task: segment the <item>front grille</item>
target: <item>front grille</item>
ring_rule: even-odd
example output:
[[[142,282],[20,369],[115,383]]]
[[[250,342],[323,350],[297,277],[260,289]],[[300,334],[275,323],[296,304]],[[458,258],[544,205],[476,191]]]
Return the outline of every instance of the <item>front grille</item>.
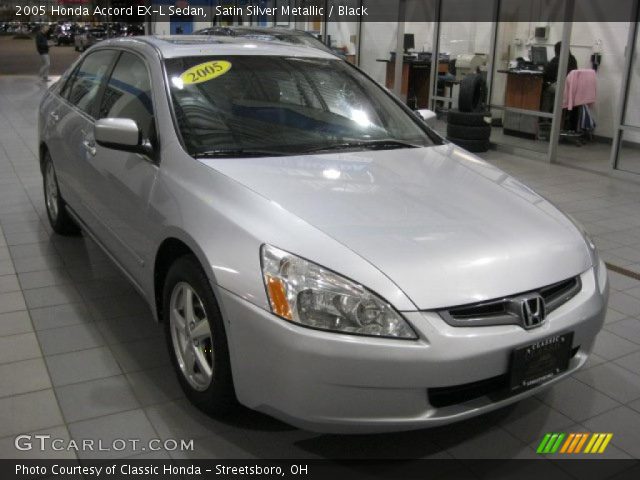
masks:
[[[510,373],[501,375],[470,383],[438,388],[431,388],[427,390],[429,403],[436,408],[442,408],[463,403],[472,400],[482,397],[486,397],[492,402],[497,402],[512,396],[510,389]],[[571,358],[575,357],[581,347],[573,347],[571,354]]]
[[[574,277],[539,289],[512,296],[480,303],[456,307],[438,312],[445,322],[453,326],[459,327],[505,325],[512,324],[521,325],[521,317],[514,311],[512,306],[515,299],[524,296],[534,294],[540,295],[544,300],[546,315],[567,302],[581,291],[581,282],[579,277]]]
[[[545,301],[546,307],[548,312],[555,310],[575,296],[581,289],[581,283],[579,277],[575,277],[540,289],[539,293]]]

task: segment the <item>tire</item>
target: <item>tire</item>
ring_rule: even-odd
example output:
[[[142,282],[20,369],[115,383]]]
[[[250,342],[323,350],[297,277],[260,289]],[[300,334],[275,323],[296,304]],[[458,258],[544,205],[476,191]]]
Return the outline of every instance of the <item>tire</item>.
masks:
[[[54,165],[49,152],[46,151],[43,162],[43,189],[45,201],[45,206],[50,224],[55,233],[66,236],[72,236],[77,235],[81,232],[78,226],[69,215],[66,209],[66,203],[60,193]]]
[[[447,140],[468,151],[476,153],[489,151],[490,146],[490,142],[488,139],[484,140],[473,140],[463,139],[452,137],[447,137]]]
[[[233,384],[228,346],[224,323],[218,305],[207,277],[194,255],[187,255],[177,259],[168,271],[163,290],[163,320],[166,338],[172,362],[182,388],[190,401],[201,410],[212,416],[221,416],[232,412],[238,405]],[[185,301],[191,297],[193,306],[191,315],[187,313]],[[197,332],[198,337],[193,337],[193,332]]]
[[[487,94],[487,86],[486,82],[482,76],[478,74],[465,76],[460,83],[460,89],[458,101],[458,107],[461,112],[475,112],[483,110],[485,105]]]
[[[449,110],[447,116],[447,123],[462,126],[486,126],[491,124],[491,113],[487,111],[481,112],[462,112],[458,110]]]
[[[447,124],[447,136],[468,140],[485,140],[489,139],[491,132],[491,126],[487,125],[483,126],[466,126],[451,124]]]

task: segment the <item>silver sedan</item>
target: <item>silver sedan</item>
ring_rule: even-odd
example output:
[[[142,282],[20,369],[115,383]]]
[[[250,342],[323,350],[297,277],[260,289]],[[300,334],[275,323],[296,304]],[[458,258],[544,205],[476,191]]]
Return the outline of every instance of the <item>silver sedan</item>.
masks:
[[[603,323],[608,294],[607,270],[583,229],[545,199],[500,170],[440,138],[425,121],[356,68],[319,49],[258,40],[183,36],[106,40],[85,53],[43,99],[39,115],[40,153],[47,211],[53,229],[60,234],[76,234],[80,229],[102,247],[149,303],[156,319],[164,324],[175,370],[189,399],[204,411],[221,416],[240,403],[309,430],[336,432],[409,430],[452,422],[490,411],[534,394],[573,373],[585,363]]]

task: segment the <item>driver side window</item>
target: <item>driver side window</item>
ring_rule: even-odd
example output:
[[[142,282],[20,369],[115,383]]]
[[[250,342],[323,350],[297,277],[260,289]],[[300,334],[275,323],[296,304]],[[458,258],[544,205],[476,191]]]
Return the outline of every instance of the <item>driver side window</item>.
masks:
[[[86,113],[90,115],[92,114],[95,101],[103,80],[111,65],[116,52],[112,50],[101,50],[88,55],[77,69],[73,77],[67,83],[69,86],[68,90],[66,83],[62,93],[67,99],[71,103]]]
[[[151,84],[148,71],[142,59],[135,55],[124,51],[119,58],[105,89],[99,111],[98,118],[125,118],[134,120],[140,129],[144,139],[151,139],[155,136],[154,125],[154,112],[152,102]]]

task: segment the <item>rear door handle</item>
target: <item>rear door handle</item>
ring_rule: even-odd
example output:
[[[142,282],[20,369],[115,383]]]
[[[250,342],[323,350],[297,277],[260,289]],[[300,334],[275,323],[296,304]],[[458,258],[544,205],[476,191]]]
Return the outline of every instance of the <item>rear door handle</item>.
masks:
[[[96,146],[94,142],[88,140],[84,140],[82,143],[85,149],[91,156],[95,156],[97,152]]]

